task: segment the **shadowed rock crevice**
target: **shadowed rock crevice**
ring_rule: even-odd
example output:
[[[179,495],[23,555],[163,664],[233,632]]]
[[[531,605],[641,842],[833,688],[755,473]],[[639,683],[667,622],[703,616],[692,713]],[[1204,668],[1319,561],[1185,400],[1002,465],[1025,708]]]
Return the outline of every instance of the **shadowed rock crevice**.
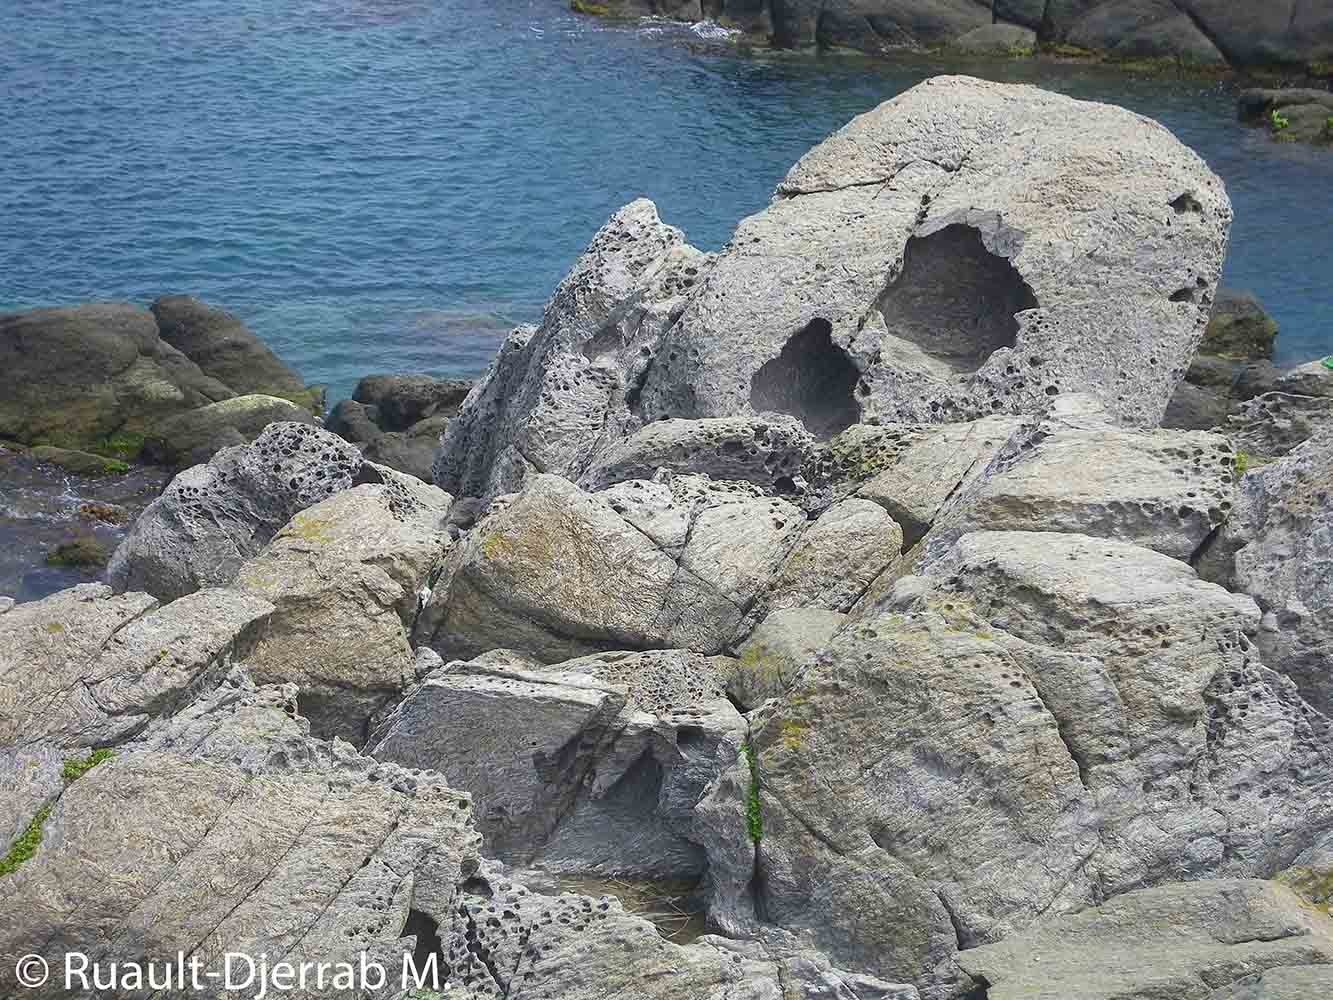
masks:
[[[751,379],[750,405],[758,412],[776,412],[795,416],[816,438],[827,439],[859,421],[860,411],[853,394],[859,378],[859,372],[843,349],[832,341],[832,325],[826,319],[814,319],[784,345],[778,357],[766,362]]]
[[[401,937],[415,937],[416,941],[412,955],[414,968],[420,973],[427,974],[433,957],[433,961],[439,983],[449,979],[450,970],[445,957],[438,922],[426,913],[412,908],[409,912]]]
[[[901,273],[888,286],[878,304],[890,337],[910,344],[954,373],[970,373],[979,369],[996,349],[1014,346],[1018,330],[1016,313],[1039,307],[1035,295],[1009,261],[988,251],[978,231],[965,225],[952,225],[925,237],[913,237],[906,245]]]

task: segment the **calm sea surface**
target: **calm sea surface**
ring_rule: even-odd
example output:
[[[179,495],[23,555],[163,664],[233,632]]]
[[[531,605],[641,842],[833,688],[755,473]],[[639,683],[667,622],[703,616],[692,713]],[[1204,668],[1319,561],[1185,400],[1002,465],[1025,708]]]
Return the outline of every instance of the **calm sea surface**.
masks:
[[[622,203],[645,194],[701,248],[720,247],[739,218],[760,208],[790,163],[846,120],[935,72],[963,70],[1122,104],[1160,119],[1203,155],[1225,180],[1238,211],[1227,280],[1255,290],[1281,323],[1280,359],[1294,361],[1333,351],[1332,152],[1277,144],[1234,121],[1234,94],[1216,83],[1147,79],[1062,65],[875,63],[845,57],[748,59],[709,49],[690,30],[647,24],[611,27],[570,14],[564,0],[173,0],[5,0],[0,12],[0,311],[107,297],[145,302],[162,293],[187,291],[234,310],[311,381],[328,381],[337,399],[365,372],[403,370],[469,375],[483,368],[507,326],[536,318],[547,295],[598,226]]]

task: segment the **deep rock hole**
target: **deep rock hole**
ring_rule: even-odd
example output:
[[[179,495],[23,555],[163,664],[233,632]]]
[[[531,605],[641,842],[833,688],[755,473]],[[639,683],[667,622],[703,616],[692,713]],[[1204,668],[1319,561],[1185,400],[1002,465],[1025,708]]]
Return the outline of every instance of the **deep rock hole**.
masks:
[[[426,972],[431,956],[434,955],[440,984],[450,976],[450,970],[446,962],[437,921],[423,912],[411,908],[400,937],[416,936],[416,942],[413,952],[413,965],[421,974]]]
[[[751,379],[750,404],[755,411],[784,413],[795,417],[817,438],[830,438],[860,420],[860,409],[853,396],[860,373],[845,352],[832,341],[832,325],[823,318],[814,320],[787,341],[778,357],[764,363]]]
[[[890,337],[909,343],[956,373],[972,373],[979,369],[996,349],[1014,346],[1018,332],[1017,313],[1039,307],[1034,293],[1009,261],[987,250],[978,231],[966,225],[952,225],[928,236],[911,238],[906,245],[902,270],[881,296],[879,307]]]

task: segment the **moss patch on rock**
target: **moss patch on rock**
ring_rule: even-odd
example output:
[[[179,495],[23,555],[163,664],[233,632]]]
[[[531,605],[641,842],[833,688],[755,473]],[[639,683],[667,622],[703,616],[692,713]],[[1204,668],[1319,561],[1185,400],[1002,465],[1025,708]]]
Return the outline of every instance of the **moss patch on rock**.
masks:
[[[110,554],[105,545],[92,535],[82,535],[59,544],[48,552],[46,559],[47,565],[86,569],[103,567],[108,562]]]

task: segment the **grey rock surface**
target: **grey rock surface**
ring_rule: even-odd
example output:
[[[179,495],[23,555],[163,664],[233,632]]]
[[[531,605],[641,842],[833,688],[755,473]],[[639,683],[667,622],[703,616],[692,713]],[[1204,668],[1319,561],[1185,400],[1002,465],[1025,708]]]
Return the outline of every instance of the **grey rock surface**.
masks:
[[[1216,1000],[1304,1000],[1333,994],[1333,964],[1298,966],[1280,966],[1255,975],[1248,976],[1214,994]]]
[[[450,542],[445,525],[452,498],[441,490],[406,475],[388,472],[386,482],[357,485],[296,513],[258,556],[243,564],[235,586],[272,604],[275,609],[257,633],[245,665],[258,683],[294,683],[299,687],[298,703],[316,735],[329,739],[336,735],[358,746],[364,743],[370,717],[415,681],[415,656],[407,639],[418,612],[419,596]]]
[[[996,23],[977,27],[959,36],[948,45],[947,51],[954,54],[974,55],[1016,56],[1030,54],[1035,50],[1037,42],[1036,32],[1020,25]]]
[[[923,544],[925,561],[938,557],[965,533],[988,530],[1072,532],[1134,543],[1188,561],[1225,519],[1232,507],[1237,453],[1223,436],[1206,432],[1132,430],[1101,424],[1093,417],[1068,419],[1058,410],[1018,430],[989,466],[954,496]]]
[[[952,960],[957,951],[1008,936],[1044,915],[1072,910],[1129,890],[1188,877],[1273,875],[1333,825],[1333,801],[1323,783],[1333,756],[1330,721],[1301,700],[1292,683],[1261,665],[1252,641],[1259,615],[1254,603],[1199,580],[1186,564],[1129,544],[1054,533],[985,532],[968,535],[922,578],[901,580],[884,606],[854,615],[807,667],[790,693],[765,707],[752,720],[764,830],[757,870],[766,918],[800,935],[838,962],[947,995],[967,982]]]
[[[455,496],[490,496],[517,489],[529,472],[560,474],[575,480],[604,443],[621,439],[642,425],[632,412],[663,329],[672,322],[706,264],[707,256],[685,244],[681,231],[662,224],[652,203],[641,199],[624,207],[600,230],[553,295],[538,328],[521,328],[512,333],[445,433],[433,478]]]
[[[1250,881],[1209,881],[1160,887],[1127,894],[1077,914],[1052,917],[1002,942],[963,952],[958,959],[968,972],[988,983],[988,996],[995,1000],[1156,1000],[1193,997],[1228,1000],[1288,997],[1312,1000],[1324,991],[1284,992],[1301,984],[1333,984],[1333,921],[1303,905],[1291,891],[1272,882]]]
[[[743,222],[663,340],[642,392],[643,415],[707,417],[773,410],[798,416],[815,434],[827,436],[859,420],[948,422],[1040,410],[1056,393],[1089,392],[1101,399],[1119,423],[1155,426],[1204,332],[1232,214],[1220,181],[1162,127],[1116,108],[1079,102],[1035,89],[938,76],[859,117],[803,157],[780,183],[772,206]],[[1032,199],[1023,192],[1057,190],[1064,165],[1077,162],[1078,181],[1061,198]],[[1112,340],[1089,343],[1086,331],[1111,326],[1122,332]],[[1108,230],[1125,242],[1126,252],[1102,255]],[[1111,150],[1141,149],[1131,168]]]
[[[1300,444],[1313,438],[1327,439],[1333,432],[1333,395],[1300,395],[1274,390],[1241,403],[1222,429],[1240,450],[1254,456],[1268,459],[1286,455]]]
[[[929,529],[947,500],[983,473],[1022,424],[1019,417],[995,416],[961,424],[940,426],[856,425],[829,443],[827,466],[814,476],[816,482],[827,477],[852,483],[855,495],[879,504],[902,526],[905,548],[911,548]]]
[[[1189,66],[1270,68],[1279,65],[1295,68],[1324,59],[1333,45],[1333,11],[1328,0],[1287,0],[1267,5],[1235,3],[1230,0],[994,0],[782,0],[773,4],[752,0],[607,0],[605,4],[587,5],[590,11],[618,17],[649,15],[693,21],[717,17],[744,32],[748,43],[788,48],[852,49],[875,54],[893,54],[905,49],[930,51],[946,45],[965,54],[1019,55],[1026,52],[961,44],[971,39],[1035,38],[1044,44],[1070,43],[1115,60],[1160,59]]]
[[[434,481],[457,495],[490,497],[519,489],[527,475],[546,472],[601,485],[604,467],[645,466],[679,442],[686,449],[708,446],[717,426],[656,428],[664,418],[723,420],[796,418],[814,438],[827,439],[859,422],[949,423],[1043,410],[1059,393],[1087,392],[1099,397],[1117,423],[1154,426],[1186,370],[1207,322],[1232,216],[1220,181],[1164,128],[1121,109],[964,77],[930,80],[853,121],[793,166],[767,209],[741,222],[731,242],[715,259],[690,248],[645,200],[627,205],[602,229],[548,304],[541,326],[516,330],[445,432]],[[1088,341],[1088,331],[1112,327],[1122,332],[1110,341]],[[1110,231],[1124,247],[1112,253],[1103,242]],[[1034,200],[1032,190],[1063,193]]]
[[[379,416],[381,428],[387,431],[405,431],[423,420],[433,416],[450,416],[455,415],[473,385],[470,381],[459,379],[441,379],[421,374],[382,374],[366,376],[360,379],[353,393],[353,400],[364,405],[374,407]]]
[[[630,913],[613,897],[538,894],[489,867],[464,884],[450,913],[440,926],[442,952],[469,1000],[528,994],[554,1000],[596,1000],[614,996],[650,1000],[919,1000],[914,988],[834,969],[824,957],[764,941],[738,941],[706,935],[685,946],[663,940],[646,920]]]
[[[815,608],[838,612],[848,612],[874,580],[900,557],[903,541],[903,532],[882,506],[870,499],[852,497],[839,502],[824,512],[806,528],[766,589],[755,612],[766,614],[775,611],[796,608]]]
[[[533,475],[523,492],[505,500],[452,549],[413,634],[416,645],[429,645],[446,658],[468,658],[491,649],[515,647],[549,663],[606,649],[684,648],[715,654],[740,635],[745,618],[806,527],[804,513],[784,500],[768,497],[751,484],[714,483],[700,477],[678,476],[666,483],[635,481],[592,495],[557,476]]]
[[[274,607],[264,600],[225,590],[203,590],[163,606],[143,592],[116,595],[104,584],[84,584],[14,608],[0,619],[0,705],[0,752],[46,747],[66,751],[121,743],[146,727],[152,719],[172,715],[200,692],[216,686],[235,662],[245,656],[255,631]]]
[[[624,879],[698,880],[704,873],[704,853],[693,810],[718,775],[736,762],[746,731],[745,721],[724,696],[721,677],[707,658],[681,650],[605,653],[546,666],[519,654],[497,651],[468,663],[453,663],[429,676],[383,721],[368,747],[370,755],[409,767],[439,770],[453,786],[471,793],[487,853],[513,865],[537,865],[551,872],[593,874]]]
[[[402,938],[411,913],[421,905],[436,906],[442,918],[457,884],[479,865],[467,796],[449,789],[437,773],[414,773],[360,756],[345,744],[314,741],[294,708],[293,688],[253,688],[237,678],[65,786],[45,820],[38,851],[4,882],[7,904],[0,914],[0,948],[8,955],[40,954],[57,964],[66,951],[84,952],[92,962],[129,961],[151,956],[196,956],[205,970],[220,972],[225,951],[313,962],[358,962],[360,953],[398,969],[414,941]],[[324,988],[288,993],[296,997],[361,997],[362,992]],[[43,988],[23,992],[38,999],[66,995],[57,976]],[[0,972],[0,990],[14,991],[14,970],[7,965]]]
[[[357,449],[324,430],[299,423],[271,423],[250,445],[223,450],[205,464],[180,472],[157,499],[146,508],[113,556],[108,569],[108,579],[118,591],[142,590],[168,602],[202,587],[230,584],[244,561],[259,552],[295,513],[349,487],[363,464]]]
[[[1234,513],[1202,558],[1201,569],[1211,578],[1253,596],[1266,616],[1257,638],[1265,663],[1292,678],[1308,701],[1325,713],[1333,713],[1333,460],[1333,444],[1326,438],[1307,442],[1285,458],[1247,473],[1241,481]]]
[[[722,418],[699,420],[662,419],[649,424],[600,454],[579,480],[586,488],[594,490],[629,480],[653,478],[659,468],[678,473],[701,474],[716,479],[751,482],[775,492],[796,492],[794,477],[801,475],[815,444],[811,436],[794,418]]]
[[[747,711],[755,709],[768,699],[782,696],[796,683],[801,671],[826,644],[847,618],[847,614],[816,608],[797,608],[774,611],[768,615],[736,650],[736,659],[723,664],[728,670],[727,690],[729,695]]]
[[[1255,360],[1272,358],[1273,344],[1279,332],[1278,324],[1267,312],[1252,292],[1223,287],[1217,294],[1200,349],[1202,353]]]

